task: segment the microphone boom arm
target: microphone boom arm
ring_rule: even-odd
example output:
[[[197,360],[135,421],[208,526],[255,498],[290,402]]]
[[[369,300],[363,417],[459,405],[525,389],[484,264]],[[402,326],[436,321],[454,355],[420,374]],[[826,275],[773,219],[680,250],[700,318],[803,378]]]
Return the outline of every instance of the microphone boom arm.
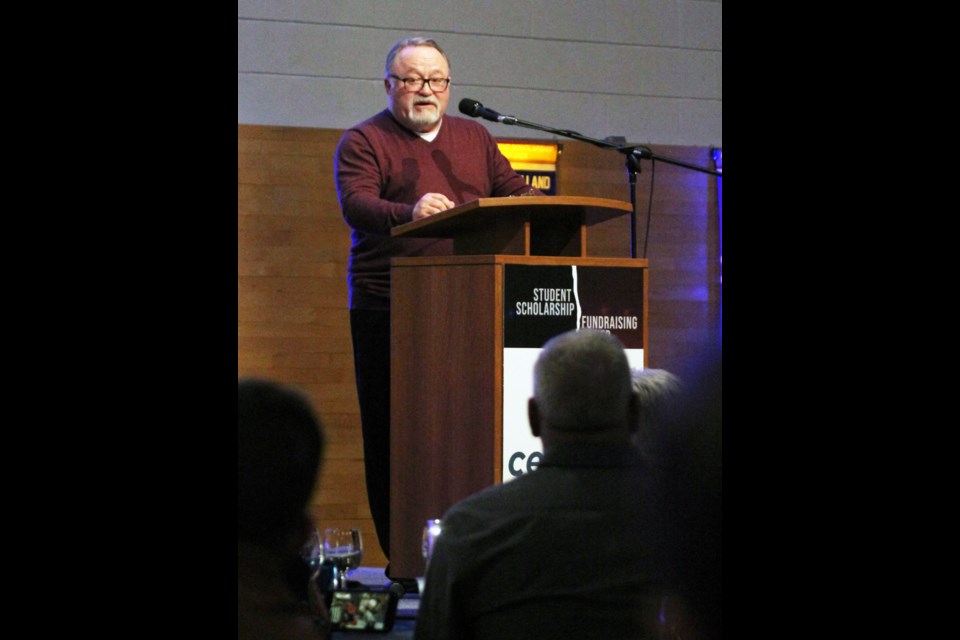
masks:
[[[599,147],[615,150],[625,155],[656,160],[716,176],[722,177],[721,172],[655,154],[650,148],[643,145],[619,145],[603,140],[591,138],[574,131],[558,129],[518,119],[513,116],[502,116],[501,123],[503,124],[523,127],[537,130],[589,143]]]

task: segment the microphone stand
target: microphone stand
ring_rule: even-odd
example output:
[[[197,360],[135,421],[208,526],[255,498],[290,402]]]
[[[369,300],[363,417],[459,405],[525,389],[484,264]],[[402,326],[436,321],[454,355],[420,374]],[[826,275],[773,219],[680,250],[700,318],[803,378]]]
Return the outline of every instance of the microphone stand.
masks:
[[[630,222],[631,236],[631,257],[636,259],[636,193],[637,175],[640,171],[640,160],[644,158],[661,161],[667,163],[716,176],[723,177],[720,172],[707,168],[694,165],[655,154],[649,147],[642,145],[619,145],[608,141],[591,138],[574,131],[558,129],[517,119],[513,116],[505,116],[499,115],[495,120],[503,124],[524,127],[541,131],[589,143],[599,147],[611,149],[624,154],[629,179],[630,197],[632,210]]]

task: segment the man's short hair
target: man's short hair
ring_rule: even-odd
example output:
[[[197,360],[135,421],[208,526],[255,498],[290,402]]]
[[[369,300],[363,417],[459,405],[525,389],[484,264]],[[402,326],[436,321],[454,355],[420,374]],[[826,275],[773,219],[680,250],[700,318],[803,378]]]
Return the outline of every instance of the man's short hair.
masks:
[[[544,426],[557,431],[603,431],[622,428],[628,423],[632,390],[630,367],[622,343],[612,334],[591,330],[575,330],[556,336],[546,343],[534,367],[534,397]]]
[[[679,377],[663,369],[632,370],[632,385],[638,399],[638,429],[633,435],[634,443],[647,454],[651,455],[657,439],[661,437],[660,431],[676,412],[682,395],[683,386]]]
[[[648,425],[655,427],[667,416],[671,414],[681,394],[682,386],[679,377],[664,369],[645,369],[632,371],[632,382],[634,390],[638,395],[638,399],[641,427]]]
[[[386,76],[390,75],[393,62],[399,51],[407,47],[418,46],[425,46],[434,48],[442,54],[449,67],[450,63],[445,52],[435,40],[418,36],[401,39],[395,43],[386,56],[385,71]]]

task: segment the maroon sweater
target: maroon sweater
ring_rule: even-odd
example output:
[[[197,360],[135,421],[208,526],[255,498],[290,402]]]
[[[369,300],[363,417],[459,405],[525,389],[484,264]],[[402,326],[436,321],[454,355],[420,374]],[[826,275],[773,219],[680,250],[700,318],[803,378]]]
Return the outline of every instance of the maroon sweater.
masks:
[[[389,309],[390,283],[390,260],[396,256],[447,255],[452,252],[452,241],[448,239],[391,238],[391,228],[412,221],[413,206],[426,192],[441,192],[458,205],[484,197],[503,197],[530,191],[523,177],[516,173],[499,150],[493,137],[482,125],[468,119],[445,115],[439,133],[430,143],[398,123],[388,109],[346,131],[338,145],[335,158],[335,174],[342,213],[353,232],[348,268],[351,309]]]

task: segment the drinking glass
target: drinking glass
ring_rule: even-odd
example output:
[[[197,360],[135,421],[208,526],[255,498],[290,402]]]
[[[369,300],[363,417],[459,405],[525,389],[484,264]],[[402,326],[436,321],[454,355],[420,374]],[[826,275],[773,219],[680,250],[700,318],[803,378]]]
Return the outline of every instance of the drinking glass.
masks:
[[[324,533],[323,546],[323,559],[330,562],[334,567],[336,574],[337,587],[342,590],[347,588],[347,574],[349,570],[359,567],[362,557],[362,539],[360,529],[327,528]]]
[[[429,564],[430,557],[432,556],[434,545],[442,530],[442,524],[440,519],[428,519],[422,533],[422,545],[421,549],[422,555],[425,560],[425,568],[423,576],[417,578],[418,588],[418,593],[424,593],[426,568]]]

